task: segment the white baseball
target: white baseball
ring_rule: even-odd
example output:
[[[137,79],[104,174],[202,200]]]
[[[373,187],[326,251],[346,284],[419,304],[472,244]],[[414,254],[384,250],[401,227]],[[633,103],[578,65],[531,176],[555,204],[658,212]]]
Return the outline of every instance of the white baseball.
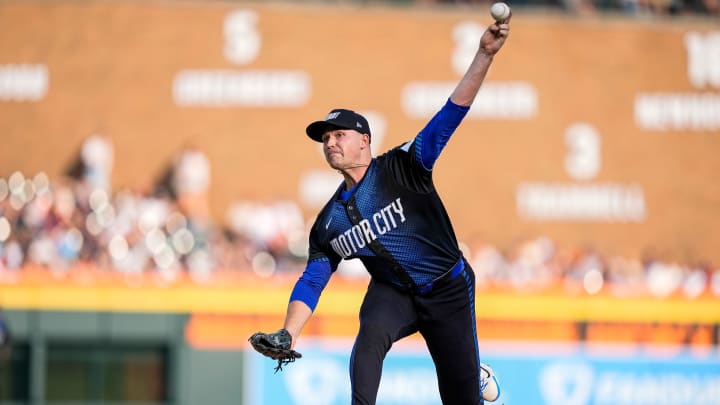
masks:
[[[495,2],[491,7],[490,12],[492,17],[497,21],[503,21],[510,17],[510,7],[506,3],[502,2]]]

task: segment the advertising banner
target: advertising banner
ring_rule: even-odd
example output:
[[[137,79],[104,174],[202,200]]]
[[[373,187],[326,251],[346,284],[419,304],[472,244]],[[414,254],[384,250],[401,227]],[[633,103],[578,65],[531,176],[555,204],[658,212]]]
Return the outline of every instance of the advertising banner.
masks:
[[[501,397],[494,403],[509,405],[720,405],[720,358],[716,350],[699,353],[688,351],[679,346],[653,348],[649,346],[596,345],[588,346],[570,343],[524,342],[498,346],[480,344],[484,349],[483,362],[490,364],[496,373],[501,384]],[[346,405],[351,402],[348,369],[350,348],[315,341],[303,352],[304,357],[293,364],[288,365],[280,372],[274,373],[275,362],[252,353],[246,357],[245,387],[247,391],[244,405],[292,404],[297,405]],[[434,368],[429,355],[423,346],[401,345],[400,349],[389,353],[386,359],[377,401],[377,405],[441,405]]]

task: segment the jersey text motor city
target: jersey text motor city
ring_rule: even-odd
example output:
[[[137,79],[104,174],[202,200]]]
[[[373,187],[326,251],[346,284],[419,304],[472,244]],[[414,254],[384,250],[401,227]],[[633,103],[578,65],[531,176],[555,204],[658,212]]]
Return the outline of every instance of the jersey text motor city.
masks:
[[[350,257],[367,244],[377,238],[377,234],[382,235],[396,228],[401,223],[405,222],[406,218],[404,214],[404,210],[400,198],[397,199],[371,215],[370,219],[362,219],[360,222],[331,240],[330,244],[333,250],[339,255],[344,258]],[[374,225],[375,231],[372,229],[371,220]]]

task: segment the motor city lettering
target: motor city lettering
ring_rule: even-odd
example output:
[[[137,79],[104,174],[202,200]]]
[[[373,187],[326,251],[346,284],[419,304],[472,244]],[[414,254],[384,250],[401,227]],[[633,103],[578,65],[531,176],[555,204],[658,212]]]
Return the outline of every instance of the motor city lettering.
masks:
[[[357,224],[331,240],[330,244],[333,250],[339,255],[344,258],[351,256],[364,247],[373,240],[377,239],[378,235],[382,235],[396,228],[406,220],[403,207],[400,198],[397,199],[371,215],[369,218],[363,219]]]

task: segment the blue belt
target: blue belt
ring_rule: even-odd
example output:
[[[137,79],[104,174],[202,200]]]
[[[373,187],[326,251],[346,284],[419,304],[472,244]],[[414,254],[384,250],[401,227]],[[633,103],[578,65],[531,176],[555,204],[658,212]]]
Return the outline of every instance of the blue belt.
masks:
[[[425,295],[431,292],[434,287],[438,287],[445,284],[450,281],[456,278],[459,274],[463,272],[465,268],[465,263],[464,258],[461,257],[459,261],[449,270],[428,283],[418,288],[417,293],[419,295]]]

